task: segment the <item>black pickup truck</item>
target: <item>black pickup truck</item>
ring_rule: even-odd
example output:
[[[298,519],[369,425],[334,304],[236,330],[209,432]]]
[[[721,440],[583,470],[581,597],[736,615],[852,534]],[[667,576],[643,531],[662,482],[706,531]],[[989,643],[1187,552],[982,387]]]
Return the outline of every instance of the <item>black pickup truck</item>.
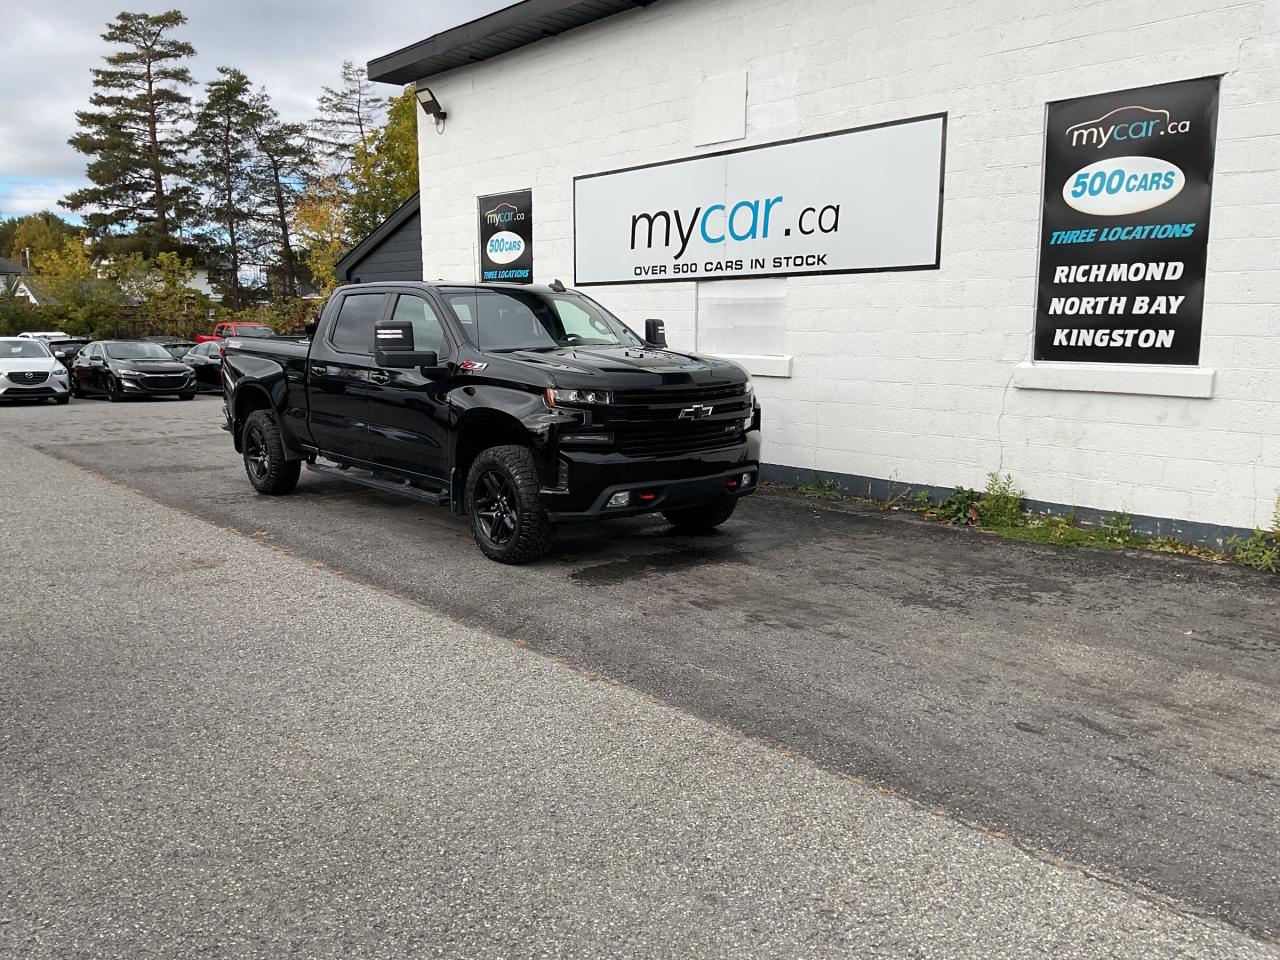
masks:
[[[254,488],[265,494],[288,494],[298,481],[301,463],[319,472],[440,504],[468,516],[479,548],[493,560],[518,564],[543,556],[551,547],[555,523],[660,511],[675,527],[690,531],[714,528],[730,517],[739,498],[754,491],[758,476],[760,413],[747,372],[728,361],[667,350],[661,321],[648,320],[644,340],[593,300],[556,282],[550,286],[365,283],[336,290],[305,338],[230,338],[224,345],[223,375],[226,423]]]

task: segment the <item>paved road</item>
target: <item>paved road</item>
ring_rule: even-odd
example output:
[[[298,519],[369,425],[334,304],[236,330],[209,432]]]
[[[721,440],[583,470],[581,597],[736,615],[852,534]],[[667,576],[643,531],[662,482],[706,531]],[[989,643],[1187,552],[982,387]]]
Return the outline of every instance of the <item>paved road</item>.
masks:
[[[165,503],[296,555],[319,581],[359,591],[353,580],[383,589],[372,606],[414,603],[423,624],[390,629],[412,651],[456,628],[438,614],[569,662],[723,726],[716,735],[747,750],[728,730],[780,745],[831,772],[848,774],[944,812],[943,824],[972,840],[996,830],[1039,859],[1018,854],[1015,862],[1081,880],[1044,864],[1058,858],[1106,878],[1129,898],[1150,893],[1183,911],[1221,919],[1271,941],[1280,929],[1277,865],[1280,767],[1276,694],[1280,673],[1280,586],[1275,579],[1170,557],[1073,553],[1011,544],[878,513],[831,510],[789,497],[759,497],[719,536],[689,539],[670,536],[659,522],[644,519],[568,531],[554,560],[517,571],[490,564],[472,550],[464,525],[443,512],[306,475],[295,497],[276,501],[251,495],[217,421],[216,400],[189,404],[76,405],[0,410],[0,434],[75,463],[146,495],[126,497],[135,510],[156,510],[157,530],[188,530],[219,543],[224,534],[156,507]],[[938,883],[984,882],[985,868],[943,859],[928,867],[913,861],[893,871],[916,904]],[[331,626],[308,600],[335,588],[262,578],[257,589],[280,597],[309,624]],[[119,545],[134,576],[150,581],[167,568],[150,543]],[[324,697],[329,670],[305,670],[317,699],[289,706],[310,723],[335,707]],[[1091,936],[1119,930],[1111,921],[1067,911],[1044,927],[1058,937],[1076,923]],[[595,722],[553,724],[567,757],[599,728]],[[893,954],[918,941],[835,940],[819,935],[813,955],[889,942]],[[770,780],[747,780],[719,798],[746,796],[772,811]],[[245,582],[237,566],[226,562],[207,574],[209,595]],[[818,827],[800,817],[774,836],[774,844]],[[666,755],[666,733],[640,726],[644,745]],[[1024,942],[1061,957],[1084,947],[1034,939]],[[840,914],[877,929],[857,897]],[[369,618],[352,606],[336,637]],[[640,790],[622,807],[647,809],[654,796]],[[769,815],[755,837],[765,843],[779,822]],[[485,671],[450,674],[468,688]],[[913,913],[882,903],[894,923]],[[283,632],[292,651],[310,634]],[[576,817],[565,817],[554,832],[577,831]],[[215,679],[228,668],[197,660]],[[760,955],[789,953],[761,940]],[[894,812],[910,809],[901,799],[884,800]]]

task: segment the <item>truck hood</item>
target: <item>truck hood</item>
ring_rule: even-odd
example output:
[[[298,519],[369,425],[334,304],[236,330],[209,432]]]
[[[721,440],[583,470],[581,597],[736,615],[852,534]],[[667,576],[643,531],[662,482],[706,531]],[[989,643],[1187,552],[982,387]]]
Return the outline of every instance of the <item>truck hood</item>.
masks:
[[[737,364],[717,358],[676,352],[664,349],[628,347],[583,346],[563,348],[555,351],[517,351],[501,355],[504,360],[513,360],[551,372],[557,382],[578,380],[580,376],[605,378],[612,384],[623,385],[638,375],[658,375],[663,382],[715,380],[746,381],[747,375]]]

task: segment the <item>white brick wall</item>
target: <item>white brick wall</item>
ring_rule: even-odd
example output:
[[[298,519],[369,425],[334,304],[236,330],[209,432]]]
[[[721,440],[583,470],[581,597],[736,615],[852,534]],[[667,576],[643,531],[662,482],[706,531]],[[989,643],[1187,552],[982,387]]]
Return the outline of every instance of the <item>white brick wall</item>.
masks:
[[[942,111],[949,113],[941,270],[787,279],[787,344],[795,359],[791,379],[757,379],[766,417],[766,461],[913,483],[981,486],[990,469],[1008,469],[1033,499],[1240,527],[1269,524],[1280,475],[1280,2],[1273,0],[1113,0],[1080,4],[1053,0],[804,0],[660,0],[655,4],[429,81],[450,116],[442,136],[424,122],[420,133],[425,277],[476,278],[477,195],[533,187],[535,276],[573,280],[572,182],[575,175],[693,155],[694,98],[701,78],[747,70],[747,145]],[[1045,101],[1223,73],[1201,362],[1219,371],[1212,400],[1016,389],[1010,385],[1015,364],[1028,357],[1033,315]],[[697,288],[695,282],[597,288],[591,293],[635,325],[650,315],[664,317],[672,345],[694,347]]]

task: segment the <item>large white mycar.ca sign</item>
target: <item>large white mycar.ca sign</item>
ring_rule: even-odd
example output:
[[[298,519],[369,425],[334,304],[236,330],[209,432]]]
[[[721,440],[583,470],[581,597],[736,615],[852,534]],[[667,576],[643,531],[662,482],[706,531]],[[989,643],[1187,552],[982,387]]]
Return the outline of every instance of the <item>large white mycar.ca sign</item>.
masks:
[[[937,268],[939,261],[946,116],[938,115],[574,178],[575,282],[581,285]]]

